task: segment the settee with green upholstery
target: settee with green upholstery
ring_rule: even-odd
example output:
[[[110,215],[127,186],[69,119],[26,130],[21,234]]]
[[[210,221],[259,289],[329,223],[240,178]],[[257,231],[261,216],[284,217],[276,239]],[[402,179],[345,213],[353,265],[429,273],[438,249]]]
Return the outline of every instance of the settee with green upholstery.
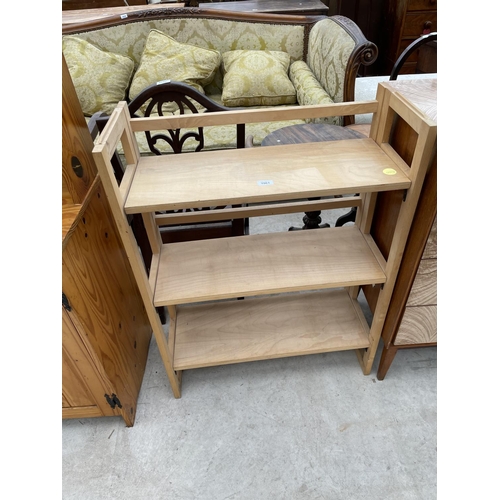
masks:
[[[96,113],[110,114],[118,101],[140,99],[142,92],[159,81],[172,80],[190,85],[215,102],[230,108],[327,104],[354,100],[356,78],[360,65],[371,65],[377,57],[377,47],[367,40],[354,22],[342,16],[296,16],[250,13],[204,12],[196,8],[173,8],[146,10],[63,27],[63,53],[85,115],[89,118]],[[234,126],[205,127],[204,149],[215,149],[236,146],[236,131]],[[246,134],[253,136],[254,145],[258,145],[268,133],[287,125],[302,123],[306,120],[247,124]],[[352,117],[332,117],[319,120],[342,125],[351,124]],[[151,152],[143,133],[138,133],[139,149],[144,155]],[[178,106],[161,107],[160,113],[179,113]],[[171,151],[170,146],[163,144],[160,148],[162,153]]]

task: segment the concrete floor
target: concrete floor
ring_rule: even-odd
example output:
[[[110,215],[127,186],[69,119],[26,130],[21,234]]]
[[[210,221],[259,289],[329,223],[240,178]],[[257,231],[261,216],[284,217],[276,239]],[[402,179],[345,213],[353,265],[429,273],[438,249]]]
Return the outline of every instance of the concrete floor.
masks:
[[[210,500],[298,499],[353,500],[429,500],[436,498],[437,414],[436,347],[399,351],[384,381],[376,380],[379,352],[370,376],[363,375],[355,354],[351,351],[321,354],[184,371],[181,400],[174,399],[153,337],[139,400],[134,428],[126,428],[121,417],[68,420],[62,422],[63,500],[147,499]],[[301,214],[252,219],[251,232],[286,231],[290,225],[301,225]],[[334,225],[336,218],[347,210],[333,210],[323,213],[323,221]]]
[[[134,428],[126,428],[121,417],[67,420],[62,422],[62,499],[67,500],[101,500],[122,498],[129,500],[252,500],[256,499],[303,500],[431,500],[437,498],[437,348],[424,348],[399,351],[384,381],[376,379],[380,348],[371,375],[364,376],[353,351],[321,354],[184,371],[181,400],[174,398],[153,337],[138,403]],[[290,225],[302,226],[301,214],[251,219],[251,233],[287,230]],[[345,209],[323,212],[323,221],[333,226]],[[359,85],[360,99],[369,99],[372,91]],[[363,304],[368,321],[371,317],[367,305]]]

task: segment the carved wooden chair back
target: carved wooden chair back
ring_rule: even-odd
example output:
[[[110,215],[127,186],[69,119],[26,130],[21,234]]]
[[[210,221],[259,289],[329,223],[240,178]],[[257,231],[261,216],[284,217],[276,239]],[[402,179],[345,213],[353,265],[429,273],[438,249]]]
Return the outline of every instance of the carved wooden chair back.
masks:
[[[180,82],[167,80],[150,85],[129,103],[128,107],[132,118],[141,116],[148,117],[155,113],[159,116],[164,116],[166,111],[169,115],[173,112],[183,115],[190,113],[230,111],[234,111],[234,108],[228,108],[214,101],[193,87]],[[163,154],[156,146],[159,141],[165,141],[172,149],[174,153],[181,153],[185,144],[188,139],[193,139],[198,142],[195,151],[200,151],[205,147],[204,140],[203,127],[198,127],[197,131],[189,130],[184,132],[180,129],[166,131],[168,135],[160,132],[153,134],[149,131],[145,132],[149,148],[156,155]],[[237,148],[244,148],[245,136],[245,124],[236,124],[237,136]]]
[[[174,112],[181,115],[187,114],[206,113],[236,110],[221,105],[211,99],[191,86],[180,82],[166,80],[151,85],[147,87],[127,105],[129,114],[132,118],[170,115]],[[223,221],[215,223],[205,222],[193,225],[187,224],[162,229],[161,233],[164,242],[183,241],[248,234],[249,228],[248,218]],[[169,148],[160,148],[161,142],[167,143],[175,154],[183,153],[187,141],[192,138],[197,144],[194,151],[199,152],[205,147],[203,126],[196,129],[174,129],[163,131],[144,131],[150,152],[156,155],[161,155],[167,153]],[[119,156],[116,152],[111,160],[118,183],[122,179],[124,167]],[[245,148],[245,124],[236,124],[236,148]],[[94,115],[91,120],[101,132],[110,117],[101,113]],[[222,209],[226,207],[204,207],[194,211],[217,209]],[[143,233],[140,221],[139,230]],[[190,150],[192,150],[192,141],[190,141]],[[145,248],[145,252],[149,255],[149,251]],[[186,208],[182,211],[191,211]],[[145,241],[144,247],[148,247]]]

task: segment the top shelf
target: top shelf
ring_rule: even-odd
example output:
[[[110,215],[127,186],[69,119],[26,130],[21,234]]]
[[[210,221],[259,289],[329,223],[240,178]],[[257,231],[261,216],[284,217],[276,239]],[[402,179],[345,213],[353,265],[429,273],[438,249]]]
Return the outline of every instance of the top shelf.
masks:
[[[141,157],[125,204],[125,212],[129,214],[178,209],[299,199],[357,193],[405,189],[409,188],[410,180],[396,164],[371,138],[316,143],[294,144],[289,145],[213,151],[175,155],[175,162],[171,156]]]

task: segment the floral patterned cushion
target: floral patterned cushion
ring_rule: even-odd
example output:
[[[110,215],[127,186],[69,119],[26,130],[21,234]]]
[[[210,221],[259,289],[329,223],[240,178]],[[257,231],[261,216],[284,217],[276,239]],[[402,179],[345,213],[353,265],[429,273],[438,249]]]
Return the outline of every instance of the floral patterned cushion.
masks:
[[[64,36],[62,42],[62,50],[84,114],[89,117],[96,112],[103,111],[110,115],[118,102],[125,99],[126,93],[134,68],[134,62],[128,57],[103,50],[76,36]]]
[[[270,106],[288,104],[296,103],[296,93],[295,88],[288,76],[288,71],[290,64],[290,56],[285,52],[261,50],[235,50],[223,53],[223,82],[222,101],[225,106]]]
[[[198,47],[219,51],[221,54],[231,50],[270,50],[287,52],[290,56],[292,61],[303,59],[305,34],[304,26],[299,25],[275,23],[270,30],[269,24],[254,22],[241,22],[223,19],[210,19],[191,17],[185,18],[155,19],[128,23],[82,32],[79,36],[106,51],[124,55],[130,57],[138,65],[148,37],[151,30],[156,29],[166,34],[179,42],[194,45]],[[205,89],[207,94],[222,93],[222,74],[220,67],[216,72],[214,79]]]
[[[212,19],[188,15],[179,17],[145,19],[79,32],[78,37],[91,43],[105,52],[119,54],[133,60],[137,69],[151,30],[156,30],[182,44],[190,44],[202,49],[217,51],[221,54],[237,50],[286,52],[290,57],[289,77],[294,87],[299,104],[317,104],[328,102],[328,98],[335,102],[343,102],[344,76],[349,57],[354,47],[354,40],[344,28],[330,18],[318,21],[307,34],[305,26],[277,22],[272,25],[256,22],[243,22],[227,19]],[[205,150],[236,146],[236,132],[234,126],[205,127]],[[247,125],[245,134],[254,136],[254,144],[258,145],[267,134],[279,128],[297,123],[304,123],[304,119],[287,122],[274,122]],[[222,64],[216,69],[214,79],[204,87],[205,95],[222,103],[223,77]],[[137,133],[141,154],[151,154],[142,133]],[[317,119],[313,121],[331,120],[334,124],[338,122],[337,118]],[[168,153],[169,147],[161,144],[160,149]],[[157,80],[175,79],[162,77]],[[303,62],[294,66],[295,61]]]
[[[168,79],[185,83],[192,86],[203,93],[203,86],[208,85],[213,79],[221,61],[221,57],[219,51],[206,49],[190,44],[181,43],[169,36],[153,28],[150,32],[136,72],[133,77],[129,92],[130,99],[135,98],[143,89],[156,82]]]

